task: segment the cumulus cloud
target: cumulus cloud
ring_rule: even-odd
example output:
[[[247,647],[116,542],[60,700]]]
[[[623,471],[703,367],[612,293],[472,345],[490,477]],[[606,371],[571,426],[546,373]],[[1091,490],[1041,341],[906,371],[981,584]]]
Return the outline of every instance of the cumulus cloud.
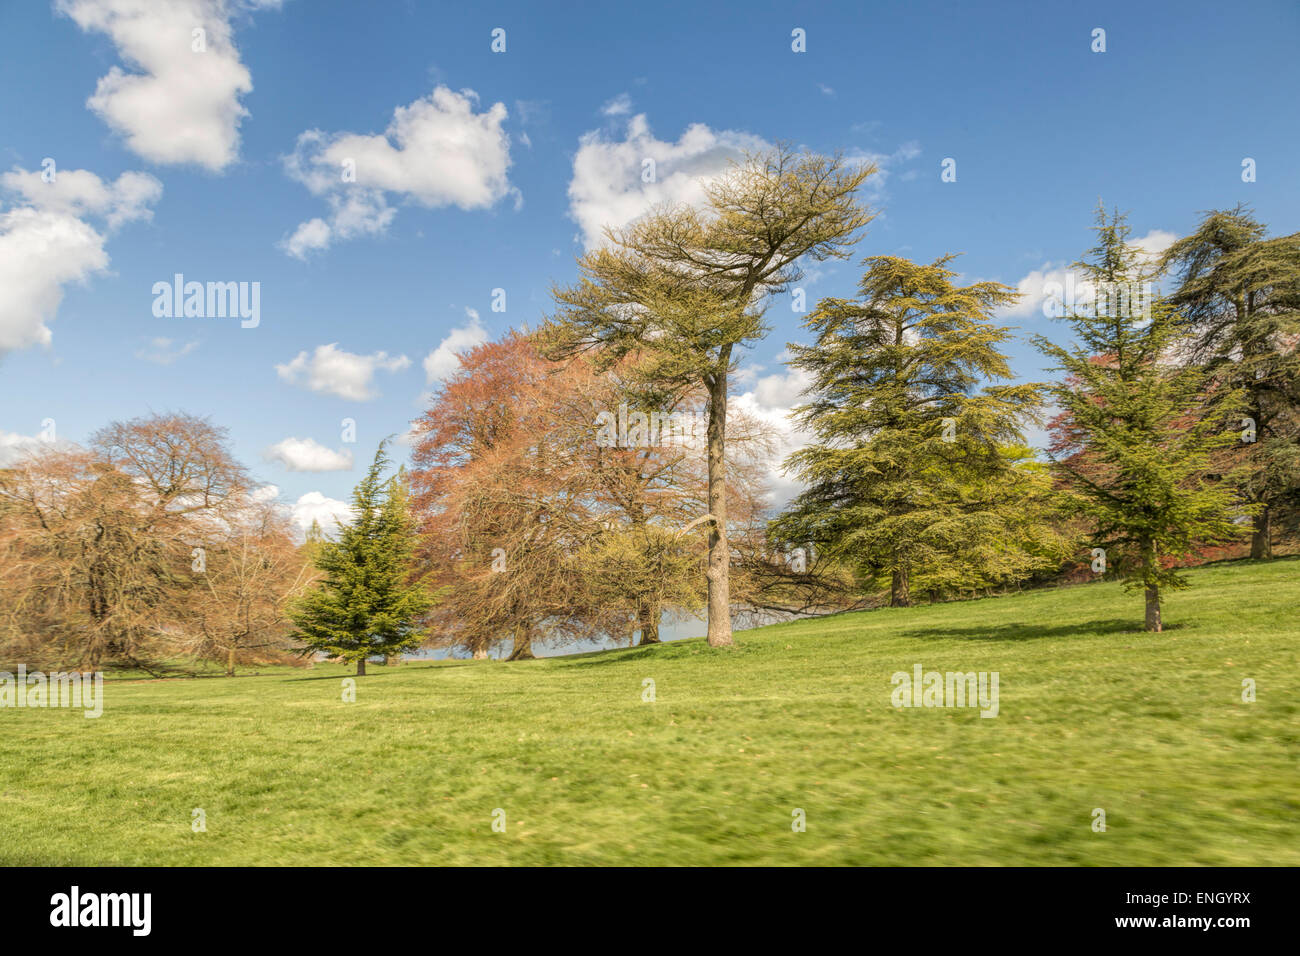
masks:
[[[16,168],[0,176],[0,183],[7,190],[19,196],[21,203],[46,212],[78,218],[91,217],[102,218],[110,231],[129,221],[152,219],[150,206],[158,201],[162,194],[162,184],[154,177],[148,174],[130,171],[122,173],[116,181],[109,182],[86,170],[53,170],[52,182],[44,180],[42,171],[28,171]]]
[[[346,471],[353,468],[353,456],[350,450],[335,451],[309,438],[303,439],[288,437],[265,450],[264,460],[281,463],[288,471],[311,472]]]
[[[766,425],[775,438],[775,449],[766,475],[770,488],[771,504],[777,507],[783,506],[803,489],[803,485],[795,478],[783,472],[783,463],[790,454],[810,443],[813,436],[797,426],[790,416],[791,410],[805,400],[801,393],[812,383],[811,375],[804,370],[787,367],[784,371],[754,378],[751,388],[734,396],[731,402],[732,407]]]
[[[459,355],[488,341],[488,335],[481,323],[479,313],[471,308],[466,308],[466,313],[470,321],[467,325],[452,329],[436,348],[425,357],[423,364],[427,383],[445,380],[459,368]]]
[[[351,353],[337,348],[337,342],[319,346],[310,354],[304,350],[288,363],[275,365],[280,379],[292,384],[301,385],[314,392],[333,395],[346,399],[361,401],[373,399],[379,394],[371,385],[377,371],[397,372],[410,366],[410,359],[404,355],[393,357],[382,351],[367,355]]]
[[[1142,237],[1134,240],[1132,244],[1138,247],[1145,255],[1146,259],[1150,262],[1155,260],[1177,240],[1178,236],[1174,233],[1164,230],[1157,229],[1151,231]]]
[[[331,226],[320,218],[314,218],[300,224],[293,234],[282,242],[282,248],[291,256],[304,260],[313,252],[321,251],[329,247],[332,234]]]
[[[146,174],[127,172],[110,183],[85,170],[56,171],[52,181],[42,181],[41,173],[15,169],[0,176],[0,188],[18,198],[0,214],[0,353],[34,345],[50,345],[53,336],[48,324],[55,317],[67,284],[86,281],[90,276],[106,271],[110,261],[105,248],[107,234],[125,222],[150,218],[149,206],[161,197],[161,183]],[[98,219],[103,225],[91,225]]]
[[[770,147],[761,137],[738,131],[714,131],[702,123],[689,126],[675,143],[655,138],[643,113],[628,119],[624,138],[616,141],[600,130],[583,134],[573,164],[573,175],[569,186],[570,214],[579,226],[586,249],[602,244],[604,227],[618,228],[632,222],[657,204],[702,203],[708,183],[726,171],[732,161],[741,159],[746,151],[757,152]],[[645,182],[653,168],[653,181]]]
[[[355,516],[352,507],[349,503],[329,497],[318,491],[313,491],[300,496],[291,509],[291,520],[303,532],[309,530],[313,521],[317,521],[326,535],[337,534],[339,521],[350,521]]]
[[[1001,317],[1026,319],[1060,315],[1066,306],[1073,308],[1087,308],[1096,298],[1096,290],[1081,272],[1064,264],[1045,263],[1040,268],[1032,270],[1015,284],[1022,297],[1017,302],[999,311]],[[1148,264],[1152,263],[1178,238],[1174,233],[1156,229],[1130,243],[1137,247]]]
[[[49,447],[49,443],[36,436],[29,436],[0,429],[0,468],[5,468],[13,466],[32,453],[43,447]]]
[[[466,210],[488,208],[510,193],[519,196],[509,183],[509,137],[503,127],[508,111],[500,101],[482,112],[474,112],[478,97],[471,89],[458,93],[439,85],[428,97],[394,109],[393,118],[383,134],[333,133],[310,129],[299,135],[294,152],[284,158],[285,172],[327,202],[331,210],[328,219],[316,217],[301,224],[279,245],[287,253],[300,259],[329,247],[334,241],[386,231],[396,213],[388,200],[410,201],[431,209],[453,205]]]
[[[57,0],[55,7],[85,31],[107,34],[130,73],[115,64],[100,80],[86,105],[125,140],[127,147],[146,160],[161,164],[193,164],[216,173],[238,160],[240,122],[247,113],[239,98],[253,90],[251,76],[233,42],[232,14],[240,8],[278,7],[280,0],[169,0],[165,3],[142,0]]]

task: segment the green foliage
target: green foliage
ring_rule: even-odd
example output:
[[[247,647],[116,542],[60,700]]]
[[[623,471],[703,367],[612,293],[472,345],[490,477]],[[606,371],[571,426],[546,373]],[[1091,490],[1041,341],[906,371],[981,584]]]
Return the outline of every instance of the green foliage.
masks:
[[[776,542],[813,543],[820,551],[850,560],[868,580],[883,572],[893,577],[892,604],[906,604],[914,577],[934,592],[971,590],[1021,578],[1037,567],[1060,562],[1060,545],[1041,520],[1047,491],[1041,474],[1029,466],[1020,427],[1035,411],[1040,386],[1032,384],[984,384],[1011,376],[1000,347],[1010,331],[990,324],[992,310],[1015,299],[1016,292],[995,282],[956,287],[947,255],[926,266],[892,256],[869,257],[858,300],[824,299],[804,324],[818,334],[814,346],[791,345],[792,365],[811,373],[810,400],[795,413],[814,436],[813,443],[791,456],[788,465],[809,487],[770,528]]]
[[[1227,386],[1221,394],[1235,401],[1237,389],[1242,393],[1242,410],[1255,430],[1254,440],[1244,450],[1241,489],[1247,499],[1258,504],[1254,553],[1258,558],[1270,555],[1268,511],[1300,491],[1300,232],[1270,239],[1246,206],[1206,213],[1195,232],[1168,248],[1160,265],[1177,273],[1180,285],[1170,298],[1190,334],[1190,355]]]
[[[1137,248],[1126,241],[1130,230],[1123,215],[1099,210],[1097,220],[1098,243],[1088,260],[1076,264],[1099,292],[1091,308],[1074,309],[1065,316],[1077,340],[1067,349],[1036,335],[1035,343],[1067,377],[1052,388],[1052,397],[1068,419],[1069,453],[1056,463],[1072,494],[1069,504],[1095,531],[1095,545],[1108,549],[1108,561],[1130,587],[1147,589],[1149,600],[1163,589],[1185,587],[1185,578],[1168,559],[1189,555],[1196,545],[1240,539],[1242,531],[1233,520],[1244,513],[1228,484],[1209,477],[1211,454],[1238,440],[1226,417],[1236,409],[1239,396],[1213,379],[1208,368],[1180,360],[1188,346],[1185,330],[1172,304],[1162,297],[1137,293],[1156,275]]]
[[[608,365],[636,355],[640,380],[671,393],[724,379],[733,366],[735,349],[767,334],[763,313],[769,298],[803,276],[798,263],[846,257],[857,233],[873,218],[856,200],[856,189],[877,169],[850,165],[840,158],[801,153],[784,146],[766,154],[751,156],[707,187],[705,212],[684,204],[656,211],[619,232],[609,232],[609,243],[580,258],[581,282],[554,291],[559,310],[541,332],[546,354],[561,358],[586,350]]]
[[[367,473],[352,493],[353,520],[341,524],[336,541],[315,541],[315,566],[324,575],[319,587],[297,602],[290,614],[306,646],[347,661],[363,662],[368,656],[397,654],[418,647],[423,637],[417,622],[435,603],[421,582],[413,580],[416,533],[410,509],[408,483],[403,471],[385,481],[382,474],[389,461],[382,441]]]

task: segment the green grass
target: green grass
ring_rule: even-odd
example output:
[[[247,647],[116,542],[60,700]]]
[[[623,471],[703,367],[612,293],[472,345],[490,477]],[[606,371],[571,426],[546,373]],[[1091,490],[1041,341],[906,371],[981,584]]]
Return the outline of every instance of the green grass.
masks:
[[[339,665],[237,678],[107,683],[104,716],[94,721],[67,710],[0,710],[0,864],[527,864],[1300,865],[1300,668],[1300,560],[1268,564],[1228,563],[1191,572],[1194,589],[1171,596],[1163,635],[1141,633],[1141,598],[1103,583],[972,602],[843,615],[742,632],[736,650],[711,650],[700,641],[527,662],[442,662],[371,668],[350,704],[342,701]],[[894,709],[890,675],[920,662],[927,670],[1000,671],[1000,717],[983,720],[975,709]],[[207,833],[191,832],[191,809],[206,810]],[[643,678],[655,679],[657,702],[641,702]],[[793,809],[807,812],[807,832],[791,832]],[[1090,829],[1096,807],[1107,811],[1107,833]],[[1240,699],[1246,677],[1257,681],[1257,702]],[[504,834],[490,828],[497,807],[507,814]]]

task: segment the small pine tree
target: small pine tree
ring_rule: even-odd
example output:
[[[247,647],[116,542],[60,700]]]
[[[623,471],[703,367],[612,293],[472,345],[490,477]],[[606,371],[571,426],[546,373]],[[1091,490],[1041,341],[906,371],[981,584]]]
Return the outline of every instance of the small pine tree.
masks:
[[[1034,483],[1013,449],[1023,443],[1020,426],[1038,404],[1038,385],[986,383],[1011,377],[1000,346],[1010,332],[991,323],[992,310],[1015,300],[1016,291],[994,282],[954,286],[949,255],[925,265],[890,256],[868,257],[859,300],[825,299],[805,324],[818,334],[813,346],[791,345],[792,365],[812,374],[809,401],[795,412],[816,437],[813,443],[791,456],[788,465],[809,487],[769,529],[774,542],[811,543],[823,554],[842,558],[867,576],[889,575],[891,606],[910,605],[913,579],[928,573],[936,589],[988,586],[1000,575],[992,566],[1032,565],[1035,559],[1015,541],[1023,535],[1014,527],[1026,510],[1016,504]],[[936,570],[962,568],[962,580],[938,578]]]
[[[1093,304],[1066,313],[1077,340],[1068,349],[1035,335],[1035,344],[1067,378],[1052,388],[1052,396],[1069,422],[1073,455],[1055,463],[1071,490],[1073,507],[1095,531],[1099,545],[1108,551],[1108,562],[1130,589],[1145,590],[1147,631],[1162,630],[1161,602],[1164,591],[1188,586],[1171,561],[1191,553],[1196,545],[1240,538],[1242,531],[1233,521],[1244,512],[1225,482],[1214,482],[1205,477],[1212,452],[1236,440],[1222,415],[1235,407],[1219,389],[1216,414],[1207,414],[1207,402],[1214,383],[1205,367],[1177,361],[1188,345],[1172,304],[1151,292],[1155,269],[1146,265],[1141,250],[1127,242],[1129,228],[1124,215],[1099,208],[1097,218],[1098,244],[1090,252],[1091,258],[1076,264],[1097,292]]]
[[[366,475],[352,493],[354,519],[341,525],[335,540],[315,541],[315,565],[324,577],[319,586],[298,602],[291,615],[301,638],[309,647],[357,664],[357,676],[364,675],[366,659],[371,655],[395,655],[420,645],[423,635],[416,621],[433,606],[434,599],[414,576],[415,527],[409,506],[409,492],[404,471],[384,482],[382,474],[389,461],[385,453],[386,441],[381,443]]]

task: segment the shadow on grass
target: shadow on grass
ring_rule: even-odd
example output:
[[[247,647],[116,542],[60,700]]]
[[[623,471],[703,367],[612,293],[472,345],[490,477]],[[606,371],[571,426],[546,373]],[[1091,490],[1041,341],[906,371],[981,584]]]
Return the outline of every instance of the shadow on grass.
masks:
[[[687,638],[673,641],[666,641],[656,644],[626,648],[611,648],[569,655],[558,655],[547,659],[564,661],[564,666],[572,666],[585,667],[640,660],[651,657],[681,656],[683,645],[689,646],[693,644],[698,647],[704,640],[703,638]]]
[[[1148,636],[1141,622],[1130,618],[1091,621],[1085,624],[1054,625],[1050,624],[1026,623],[964,627],[913,628],[900,632],[900,636],[922,640],[943,638],[969,640],[1021,641],[1092,635],[1111,635]],[[1177,630],[1187,625],[1181,622],[1166,625],[1164,631]]]
[[[429,666],[422,662],[410,663],[397,667],[386,666],[379,664],[368,666],[367,673],[358,679],[367,680],[389,676],[396,676],[408,671],[416,671],[433,673],[443,670],[472,666],[484,662],[467,659],[438,659],[436,666]],[[293,678],[301,681],[338,680],[349,677],[357,678],[354,666],[333,674],[309,673]]]

